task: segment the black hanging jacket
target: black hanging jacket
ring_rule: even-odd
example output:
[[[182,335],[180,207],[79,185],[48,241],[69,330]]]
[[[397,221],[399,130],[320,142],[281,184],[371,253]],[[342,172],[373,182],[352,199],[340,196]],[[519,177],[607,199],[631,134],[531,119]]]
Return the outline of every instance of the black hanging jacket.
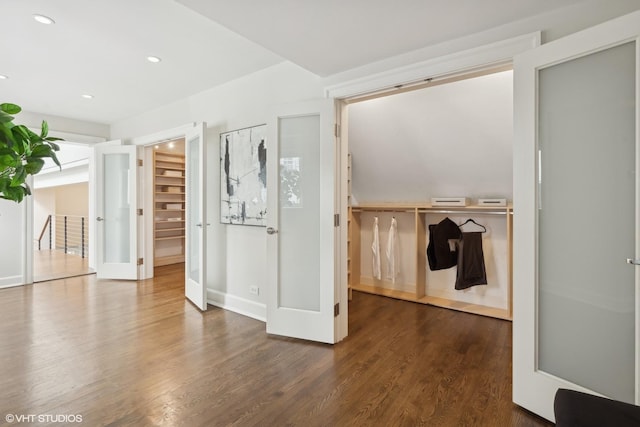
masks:
[[[437,224],[429,224],[429,243],[427,249],[427,256],[430,270],[436,270],[447,269],[457,265],[458,259],[458,254],[457,249],[451,250],[449,243],[449,239],[459,240],[462,234],[457,224],[447,217]]]

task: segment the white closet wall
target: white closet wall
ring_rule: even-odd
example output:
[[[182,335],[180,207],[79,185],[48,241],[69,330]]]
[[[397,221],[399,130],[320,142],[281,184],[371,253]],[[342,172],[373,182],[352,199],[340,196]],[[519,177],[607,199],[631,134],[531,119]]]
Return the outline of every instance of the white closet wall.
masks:
[[[506,71],[349,105],[349,147],[352,165],[352,194],[355,206],[361,204],[370,207],[358,210],[360,254],[352,262],[360,262],[358,273],[354,274],[354,289],[367,290],[390,295],[389,291],[408,292],[407,299],[428,303],[440,299],[448,301],[442,305],[464,307],[475,305],[492,309],[468,310],[473,312],[498,313],[497,317],[510,318],[510,251],[507,212],[474,212],[471,207],[469,212],[441,213],[430,208],[419,214],[425,230],[416,227],[416,215],[398,208],[376,212],[372,205],[428,205],[432,197],[468,197],[474,205],[479,198],[497,198],[512,199],[513,108],[512,71]],[[483,251],[488,284],[455,291],[456,267],[435,271],[429,270],[423,245],[416,240],[429,241],[428,226],[439,222],[447,216],[459,225],[471,217],[488,229],[483,235]],[[400,275],[394,284],[385,279],[386,267],[384,255],[391,216],[397,217],[401,263]],[[373,279],[371,247],[374,216],[379,217],[383,280]],[[464,231],[477,231],[471,226]]]
[[[356,200],[363,202],[389,202],[426,201],[433,197],[500,197],[512,198],[512,177],[513,110],[512,71],[498,73],[349,105],[349,150],[352,155],[352,193]]]

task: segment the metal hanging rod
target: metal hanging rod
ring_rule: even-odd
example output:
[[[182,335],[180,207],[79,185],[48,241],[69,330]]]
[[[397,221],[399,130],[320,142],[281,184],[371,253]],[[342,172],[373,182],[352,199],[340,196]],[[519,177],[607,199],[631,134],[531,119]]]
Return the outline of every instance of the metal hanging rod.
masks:
[[[462,215],[471,214],[476,214],[499,215],[506,215],[507,213],[506,209],[503,211],[476,210],[465,209],[455,210],[441,210],[423,209],[419,209],[418,213],[430,213],[453,214],[458,214]]]

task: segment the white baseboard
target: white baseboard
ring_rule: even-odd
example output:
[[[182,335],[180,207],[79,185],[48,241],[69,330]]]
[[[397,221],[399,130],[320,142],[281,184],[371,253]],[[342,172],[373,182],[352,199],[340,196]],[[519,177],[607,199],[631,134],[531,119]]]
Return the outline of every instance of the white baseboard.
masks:
[[[215,290],[211,289],[207,289],[207,302],[212,305],[243,315],[266,323],[266,305]]]
[[[8,277],[0,278],[0,288],[5,288],[19,286],[23,285],[22,281],[22,277],[23,276],[20,275],[16,276],[12,276]]]

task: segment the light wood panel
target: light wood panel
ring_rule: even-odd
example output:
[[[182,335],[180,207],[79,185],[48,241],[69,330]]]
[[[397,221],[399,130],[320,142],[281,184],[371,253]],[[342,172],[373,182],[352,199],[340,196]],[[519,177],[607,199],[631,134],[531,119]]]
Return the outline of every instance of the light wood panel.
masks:
[[[89,268],[88,263],[88,258],[82,258],[80,255],[66,254],[61,250],[35,250],[33,256],[33,267],[34,281],[38,282],[76,276],[80,275],[93,274],[94,270]]]
[[[88,276],[0,290],[0,379],[0,414],[80,414],[86,426],[112,425],[125,426],[177,425],[192,426],[496,426],[547,426],[551,424],[511,404],[511,322],[355,292],[349,308],[349,338],[334,346],[266,335],[264,323],[214,307],[202,314],[184,298],[184,273],[181,263],[156,269],[156,278],[140,282],[103,280]]]
[[[185,169],[185,159],[183,143],[181,139],[178,143],[182,147],[180,151],[165,151],[165,147],[153,151],[154,172],[154,181],[153,185],[154,199],[154,266],[161,266],[176,263],[181,263],[185,261],[185,219],[184,215],[185,209],[186,186],[184,173]]]
[[[350,289],[425,304],[508,320],[512,320],[512,217],[513,213],[512,206],[499,207],[495,206],[434,206],[430,203],[416,202],[404,203],[361,203],[350,208],[350,230],[349,243],[351,248],[350,255],[350,270],[349,279]],[[426,252],[427,244],[427,228],[425,215],[430,213],[448,213],[452,214],[471,213],[504,215],[507,239],[507,287],[506,291],[507,307],[503,309],[430,295],[428,295],[426,274],[427,266]],[[360,259],[360,216],[361,212],[386,212],[390,213],[401,212],[413,214],[415,218],[415,236],[416,240],[414,265],[416,270],[414,291],[391,289],[364,283],[360,273],[359,263]],[[357,230],[352,224],[358,224]]]

